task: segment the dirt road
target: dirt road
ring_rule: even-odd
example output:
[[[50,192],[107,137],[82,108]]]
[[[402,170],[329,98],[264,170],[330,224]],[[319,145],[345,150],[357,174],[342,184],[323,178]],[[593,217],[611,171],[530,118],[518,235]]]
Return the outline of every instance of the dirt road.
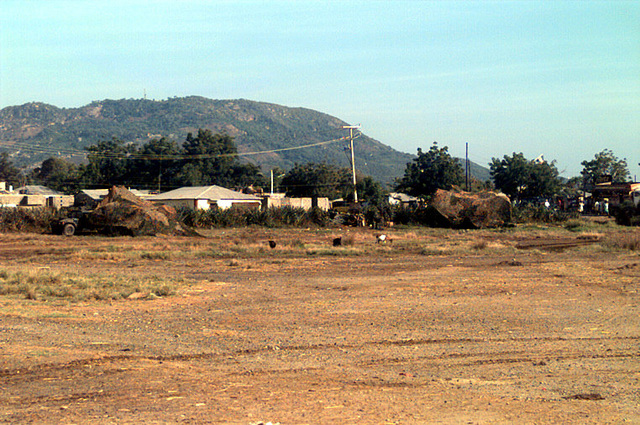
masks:
[[[637,252],[578,245],[559,251],[515,248],[528,235],[491,232],[396,231],[390,244],[377,245],[369,232],[353,233],[347,247],[329,246],[337,231],[282,231],[252,230],[215,231],[209,239],[167,238],[118,238],[0,235],[0,260],[7,273],[22,269],[143,278],[179,277],[173,296],[156,297],[135,294],[126,299],[88,300],[0,295],[0,423],[164,423],[301,424],[462,423],[640,423],[640,257]],[[269,250],[265,240],[278,236],[278,247]]]

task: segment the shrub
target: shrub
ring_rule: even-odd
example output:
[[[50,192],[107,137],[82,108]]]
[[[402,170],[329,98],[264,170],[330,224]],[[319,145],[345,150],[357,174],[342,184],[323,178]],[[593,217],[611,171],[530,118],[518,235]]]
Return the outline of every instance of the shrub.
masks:
[[[326,226],[330,222],[330,218],[328,212],[321,209],[317,207],[313,207],[312,209],[306,212],[306,216],[307,216],[309,221],[314,224],[322,227]]]
[[[614,237],[608,238],[604,241],[604,245],[612,248],[633,251],[640,251],[640,234],[634,233],[624,233],[626,234],[616,235]]]
[[[579,231],[583,226],[583,222],[578,219],[569,219],[564,226],[565,228],[566,229],[570,231],[575,232]]]
[[[270,208],[265,210],[233,208],[223,210],[216,208],[195,211],[187,208],[180,210],[178,217],[185,224],[191,227],[208,228],[241,227],[252,225],[268,227],[287,227],[292,226],[296,227],[307,226],[326,226],[329,222],[329,216],[327,212],[316,207],[308,211],[301,208],[286,206],[284,207]]]
[[[0,231],[5,232],[22,232],[51,233],[51,224],[59,218],[59,212],[50,208],[40,207],[36,208],[6,207],[0,207]]]
[[[536,222],[539,223],[547,223],[549,224],[565,222],[571,219],[575,219],[579,217],[578,212],[571,212],[561,211],[543,206],[544,205],[526,204],[522,204],[513,207],[513,217],[515,222],[522,223]]]
[[[429,206],[411,206],[409,207],[398,205],[391,208],[391,219],[395,224],[404,225],[419,225],[431,227],[447,228],[451,227],[449,222],[434,208]]]
[[[611,210],[612,214],[615,218],[617,224],[621,225],[630,226],[640,226],[640,204],[637,208],[631,201],[626,201],[620,205],[612,207]]]

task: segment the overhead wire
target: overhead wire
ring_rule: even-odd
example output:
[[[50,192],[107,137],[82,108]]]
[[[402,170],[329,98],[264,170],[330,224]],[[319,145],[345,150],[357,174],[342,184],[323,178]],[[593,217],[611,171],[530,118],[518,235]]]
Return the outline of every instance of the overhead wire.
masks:
[[[259,151],[216,154],[202,154],[190,155],[186,154],[174,155],[150,154],[145,154],[137,152],[127,153],[95,152],[78,150],[67,148],[56,149],[58,148],[28,144],[25,142],[14,142],[10,145],[16,147],[22,150],[28,150],[34,152],[42,153],[74,155],[89,155],[97,157],[113,159],[142,160],[183,160],[206,159],[229,157],[242,157],[289,151],[321,146],[348,140],[350,136],[346,136],[340,138],[298,146],[279,148]],[[354,139],[360,137],[361,132],[354,137]]]

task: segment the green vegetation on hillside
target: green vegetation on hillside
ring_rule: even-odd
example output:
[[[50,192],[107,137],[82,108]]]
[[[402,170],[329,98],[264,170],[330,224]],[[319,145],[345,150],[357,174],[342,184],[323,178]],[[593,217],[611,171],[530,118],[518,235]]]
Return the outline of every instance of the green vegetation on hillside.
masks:
[[[129,99],[97,101],[83,107],[66,109],[39,103],[8,107],[0,110],[0,140],[4,141],[16,164],[22,166],[36,164],[54,155],[68,159],[84,156],[84,149],[101,141],[116,139],[140,145],[152,139],[164,138],[175,141],[184,140],[188,133],[194,133],[203,128],[233,137],[240,153],[272,151],[335,140],[335,142],[314,147],[243,156],[244,161],[253,163],[265,170],[273,168],[290,169],[297,163],[324,162],[343,167],[349,165],[349,159],[345,152],[348,142],[337,140],[349,135],[342,127],[346,123],[334,117],[305,108],[290,108],[273,104],[243,100],[215,100],[195,96],[163,100]],[[356,166],[359,171],[387,184],[401,175],[406,163],[411,160],[412,155],[399,152],[363,134],[356,142]]]

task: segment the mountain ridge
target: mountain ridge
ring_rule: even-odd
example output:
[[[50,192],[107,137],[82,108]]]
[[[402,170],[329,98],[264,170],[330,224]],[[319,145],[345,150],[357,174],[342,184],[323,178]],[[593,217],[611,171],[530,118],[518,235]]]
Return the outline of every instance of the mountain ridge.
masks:
[[[151,139],[165,137],[181,143],[189,132],[194,133],[201,127],[233,136],[240,155],[261,151],[261,155],[247,155],[242,158],[260,166],[265,173],[271,168],[278,167],[287,170],[297,163],[325,162],[344,167],[350,166],[346,122],[328,114],[303,107],[289,107],[271,103],[240,99],[210,99],[200,96],[189,96],[156,100],[142,99],[98,100],[77,108],[63,108],[40,102],[32,102],[17,106],[9,106],[0,110],[0,143],[3,150],[9,151],[15,163],[24,166],[31,166],[51,156],[58,156],[74,161],[84,159],[84,148],[101,140],[109,140],[115,137],[126,142],[143,143]],[[406,165],[416,156],[398,151],[362,133],[355,141],[355,163],[359,172],[387,184],[402,176]],[[313,145],[300,150],[299,146]]]

